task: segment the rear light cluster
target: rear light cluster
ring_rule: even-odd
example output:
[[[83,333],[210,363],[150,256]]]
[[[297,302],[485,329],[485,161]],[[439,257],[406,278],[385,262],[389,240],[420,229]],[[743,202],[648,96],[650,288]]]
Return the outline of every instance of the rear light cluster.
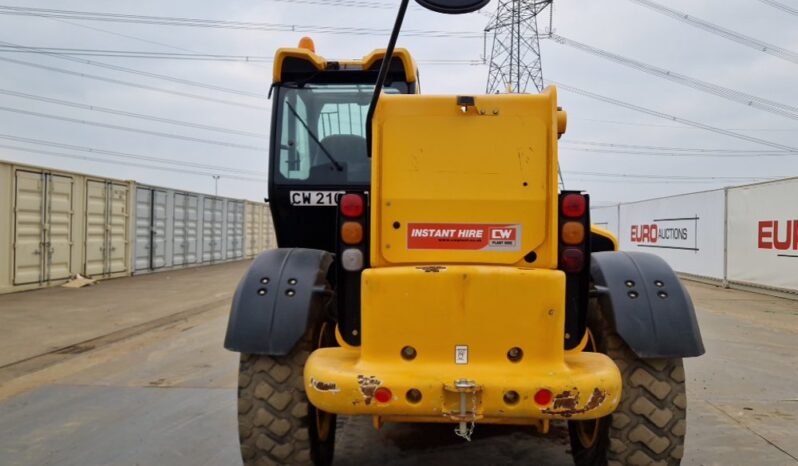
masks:
[[[339,236],[341,244],[341,255],[340,259],[343,269],[350,272],[357,272],[363,269],[365,253],[366,204],[365,195],[349,193],[342,196],[339,203],[339,209],[341,218],[339,222],[340,228]]]
[[[588,197],[578,192],[563,192],[560,196],[560,258],[559,263],[560,269],[568,273],[578,273],[584,271],[587,251],[587,245],[589,222]]]

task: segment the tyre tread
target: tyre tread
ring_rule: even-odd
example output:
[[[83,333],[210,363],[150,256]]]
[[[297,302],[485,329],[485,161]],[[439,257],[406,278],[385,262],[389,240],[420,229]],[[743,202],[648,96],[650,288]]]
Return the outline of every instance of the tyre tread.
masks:
[[[624,449],[609,448],[607,460],[609,464],[652,466],[658,465],[675,466],[680,463],[686,431],[686,402],[683,363],[680,358],[646,360],[639,358],[617,334],[600,312],[596,302],[591,305],[590,316],[602,334],[608,336],[607,353],[622,369],[624,384],[621,401],[613,417],[620,417],[625,422],[612,422],[609,429],[610,445],[625,445]]]
[[[267,464],[278,466],[313,466],[309,430],[309,405],[304,389],[303,369],[311,348],[311,339],[307,338],[300,342],[292,353],[283,357],[277,357],[241,354],[238,396],[239,402],[239,436],[242,455],[245,465]]]

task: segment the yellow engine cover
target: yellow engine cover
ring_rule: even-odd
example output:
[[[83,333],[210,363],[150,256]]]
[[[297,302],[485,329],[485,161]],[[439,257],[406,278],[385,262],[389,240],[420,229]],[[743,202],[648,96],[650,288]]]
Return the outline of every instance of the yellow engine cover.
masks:
[[[442,263],[470,263],[515,265],[539,268],[557,268],[557,138],[564,115],[558,113],[555,88],[550,88],[540,95],[491,95],[474,97],[474,106],[459,106],[457,96],[382,95],[375,115],[372,184],[371,267],[407,264]],[[532,264],[523,260],[533,250],[537,258]]]

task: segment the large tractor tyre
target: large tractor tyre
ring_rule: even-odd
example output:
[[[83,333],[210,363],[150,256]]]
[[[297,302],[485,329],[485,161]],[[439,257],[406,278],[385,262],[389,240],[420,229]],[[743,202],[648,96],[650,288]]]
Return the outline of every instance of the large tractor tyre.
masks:
[[[241,453],[245,466],[328,466],[332,464],[336,424],[335,415],[319,411],[309,403],[306,395],[303,376],[305,362],[314,348],[331,345],[323,343],[329,338],[326,324],[320,332],[311,332],[299,342],[289,355],[280,357],[248,354],[241,354],[239,373],[238,406],[239,432]]]
[[[596,351],[606,354],[612,358],[622,372],[623,390],[620,404],[613,414],[594,421],[573,421],[568,423],[573,457],[577,466],[671,466],[680,465],[686,431],[686,406],[685,377],[681,358],[665,359],[640,359],[626,344],[603,316],[597,300],[592,299],[588,311],[587,322],[591,337],[587,350]]]

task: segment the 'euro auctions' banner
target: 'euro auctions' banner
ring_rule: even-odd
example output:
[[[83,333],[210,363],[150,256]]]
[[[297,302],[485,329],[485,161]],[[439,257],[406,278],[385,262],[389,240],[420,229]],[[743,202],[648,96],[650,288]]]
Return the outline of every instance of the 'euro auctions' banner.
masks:
[[[762,286],[793,291],[798,291],[798,178],[728,189],[728,281]]]
[[[647,252],[661,256],[678,272],[720,280],[724,279],[724,224],[725,196],[722,190],[668,197],[620,205],[620,238],[622,250]]]

